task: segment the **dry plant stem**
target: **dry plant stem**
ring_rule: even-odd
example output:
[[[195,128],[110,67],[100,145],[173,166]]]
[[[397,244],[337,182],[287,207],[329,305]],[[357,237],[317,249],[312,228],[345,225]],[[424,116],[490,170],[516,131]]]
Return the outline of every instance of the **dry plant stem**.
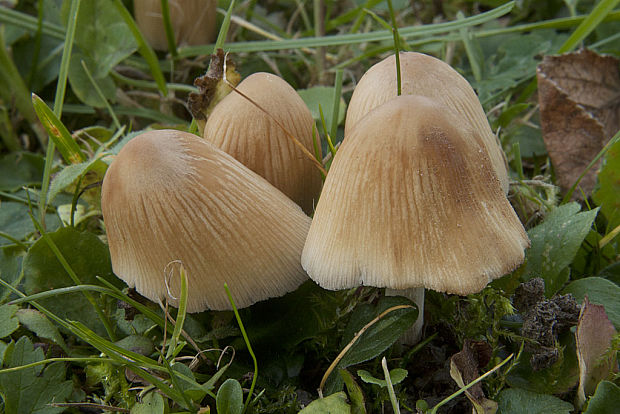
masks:
[[[225,79],[226,84],[235,92],[240,95],[251,103],[268,116],[273,122],[277,124],[301,151],[309,158],[322,173],[326,175],[327,172],[321,163],[318,161],[316,159],[308,149],[302,144],[274,117],[265,110],[257,103],[251,98],[242,92],[237,89],[232,83]]]
[[[202,350],[183,328],[181,331],[182,336],[191,344],[203,360],[207,362],[207,358],[204,354],[205,351]],[[168,302],[166,301],[165,307],[160,301],[159,304],[163,311],[166,316],[166,324],[168,319],[173,325],[175,322],[171,316],[168,311]],[[163,342],[166,343],[166,336],[167,330],[164,326],[164,335]]]
[[[372,320],[356,333],[352,340],[348,343],[334,360],[326,371],[320,383],[318,391],[320,398],[323,398],[322,390],[328,378],[332,372],[348,351],[357,341],[365,331],[385,316],[391,312],[399,309],[403,309],[412,308],[412,305],[398,305],[387,309]]]
[[[89,410],[100,410],[114,412],[126,413],[130,413],[130,410],[128,409],[101,404],[90,403],[84,402],[79,402],[75,403],[51,403],[47,404],[51,407],[66,408],[84,408]]]
[[[424,323],[424,287],[418,288],[400,289],[394,289],[386,288],[385,293],[386,296],[402,296],[408,298],[416,304],[419,313],[416,321],[408,330],[404,332],[400,339],[400,342],[406,345],[415,345],[421,340],[423,323]]]

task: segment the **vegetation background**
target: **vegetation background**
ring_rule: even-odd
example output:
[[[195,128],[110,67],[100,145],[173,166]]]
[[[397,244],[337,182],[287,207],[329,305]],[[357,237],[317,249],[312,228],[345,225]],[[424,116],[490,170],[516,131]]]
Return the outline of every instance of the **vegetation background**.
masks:
[[[579,64],[569,52],[585,47],[599,54],[620,55],[620,11],[617,0],[481,1],[286,0],[218,2],[217,44],[230,54],[243,77],[260,70],[278,74],[299,91],[316,119],[325,154],[342,139],[345,108],[356,82],[371,65],[395,51],[395,26],[401,49],[428,53],[451,64],[473,84],[506,153],[511,173],[510,200],[533,240],[524,265],[477,294],[463,297],[427,292],[424,338],[416,347],[405,347],[396,340],[418,315],[414,308],[393,308],[410,302],[400,297],[384,297],[380,289],[362,288],[341,292],[326,291],[309,282],[291,294],[237,311],[189,314],[143,301],[112,274],[99,203],[101,180],[111,158],[127,140],[146,130],[166,127],[197,131],[187,107],[188,94],[196,91],[192,81],[206,71],[214,45],[174,47],[168,53],[152,51],[132,19],[132,1],[8,0],[0,2],[0,392],[5,413],[114,412],[320,413],[459,412],[510,413],[613,413],[620,405],[616,358],[620,342],[616,330],[620,324],[620,143],[617,135],[620,88],[617,59],[603,68],[594,57]],[[557,68],[586,94],[570,98],[608,131],[590,154],[579,151],[590,143],[578,131],[601,135],[583,124],[560,143],[572,160],[547,150],[555,144],[541,132],[565,128],[566,114],[557,114],[541,128],[536,71],[544,56],[564,55],[539,70],[552,79]],[[601,118],[582,102],[600,94],[603,88],[613,98],[602,106],[617,117]],[[579,321],[564,316],[565,307],[582,305]],[[594,184],[590,189],[578,185],[589,170]],[[560,173],[550,160],[557,155],[568,168]],[[327,380],[320,399],[317,390],[325,373]],[[579,178],[565,186],[567,173]],[[581,390],[588,396],[585,404],[577,397]]]

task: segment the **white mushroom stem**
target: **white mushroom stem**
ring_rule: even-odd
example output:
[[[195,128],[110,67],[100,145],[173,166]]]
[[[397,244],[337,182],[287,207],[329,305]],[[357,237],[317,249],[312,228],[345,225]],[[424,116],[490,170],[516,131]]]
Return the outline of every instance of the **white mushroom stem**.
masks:
[[[400,338],[401,342],[406,345],[415,345],[421,340],[423,323],[424,323],[424,290],[423,286],[418,288],[400,289],[395,289],[385,288],[385,296],[402,296],[407,298],[414,302],[418,309],[418,317],[414,324],[406,331],[403,334]]]

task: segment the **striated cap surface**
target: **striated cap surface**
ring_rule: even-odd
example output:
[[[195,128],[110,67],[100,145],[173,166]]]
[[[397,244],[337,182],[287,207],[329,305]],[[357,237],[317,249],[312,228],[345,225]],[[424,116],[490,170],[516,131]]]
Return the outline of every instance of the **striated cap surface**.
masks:
[[[443,105],[421,96],[402,95],[373,110],[345,137],[327,176],[302,255],[302,265],[312,279],[327,289],[341,289],[364,285],[400,289],[424,287],[439,291],[464,295],[480,291],[488,282],[509,272],[524,260],[524,249],[530,244],[523,227],[505,196],[483,145],[483,138]]]
[[[401,90],[403,95],[419,95],[431,98],[449,108],[461,117],[462,122],[479,132],[484,147],[487,152],[505,193],[508,193],[508,177],[505,156],[497,138],[490,128],[486,115],[474,91],[466,79],[445,62],[431,56],[414,52],[400,52],[401,76]],[[355,88],[347,110],[345,126],[345,136],[373,109],[397,96],[396,60],[393,54],[373,66],[364,74]]]
[[[297,288],[307,277],[300,264],[300,255],[311,220],[299,207],[273,186],[222,151],[194,135],[174,130],[158,130],[142,134],[125,145],[106,173],[102,190],[102,208],[114,273],[146,298],[156,301],[165,297],[176,306],[180,290],[179,278],[172,276],[167,292],[164,271],[171,262],[180,261],[186,269],[189,283],[188,312],[195,312],[207,309],[220,310],[231,309],[223,284],[227,283],[238,307],[244,307],[268,298],[282,295]]]
[[[310,214],[318,197],[322,183],[320,172],[312,162],[274,120],[274,118],[300,142],[310,153],[314,154],[313,140],[312,136],[314,123],[311,113],[299,95],[287,82],[275,75],[264,73],[255,73],[246,78],[236,88],[250,98],[267,112],[269,116],[244,97],[234,91],[219,102],[207,120],[203,136],[219,148],[231,155],[253,171],[260,175],[301,206],[306,213]]]

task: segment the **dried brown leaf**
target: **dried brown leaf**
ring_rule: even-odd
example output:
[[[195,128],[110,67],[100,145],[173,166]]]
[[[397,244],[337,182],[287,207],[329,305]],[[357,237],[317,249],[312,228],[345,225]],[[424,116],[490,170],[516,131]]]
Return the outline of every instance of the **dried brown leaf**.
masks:
[[[603,56],[589,50],[582,50],[577,52],[558,56],[546,56],[537,69],[541,123],[544,141],[555,170],[558,184],[565,190],[569,189],[605,144],[620,129],[620,73],[618,69],[618,59],[610,56]],[[591,193],[596,182],[596,168],[592,168],[579,183],[586,194]],[[580,197],[578,190],[572,197]]]
[[[194,80],[194,85],[199,89],[199,93],[190,93],[188,100],[188,107],[192,115],[199,125],[199,131],[203,131],[207,116],[211,113],[216,104],[233,90],[224,79],[224,69],[226,69],[226,80],[235,87],[238,84],[241,78],[240,74],[236,71],[234,62],[230,58],[222,49],[218,49],[216,53],[212,55],[208,70],[203,76],[199,77]]]
[[[606,355],[616,331],[609,319],[602,305],[591,304],[586,295],[575,334],[580,374],[579,385],[577,395],[577,403],[580,408],[584,404],[586,397],[593,394],[599,382],[607,377],[613,372],[617,372],[617,364],[614,353]]]
[[[492,350],[490,346],[485,342],[481,341],[473,341],[466,339],[462,350],[451,357],[450,364],[450,375],[460,388],[465,386],[479,377],[479,370],[488,364]],[[475,413],[480,414],[494,414],[497,410],[498,406],[496,402],[486,398],[483,391],[480,381],[464,392],[474,407]]]

